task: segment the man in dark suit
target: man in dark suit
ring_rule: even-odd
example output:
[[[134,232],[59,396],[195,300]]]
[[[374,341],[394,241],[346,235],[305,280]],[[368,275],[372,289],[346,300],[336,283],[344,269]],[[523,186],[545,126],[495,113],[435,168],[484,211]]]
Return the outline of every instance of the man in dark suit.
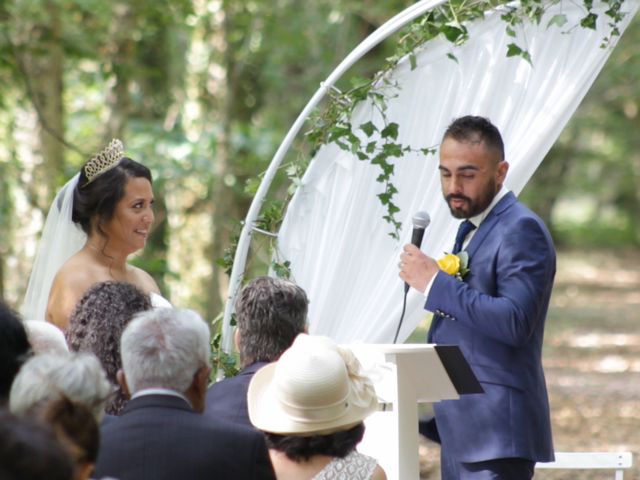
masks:
[[[121,340],[123,370],[117,375],[123,390],[133,395],[120,417],[101,427],[101,446],[96,466],[96,479],[105,476],[126,480],[147,480],[274,479],[263,438],[257,431],[224,420],[206,421],[202,415],[209,372],[209,330],[207,324],[193,311],[162,308],[140,313],[124,330]]]
[[[553,453],[548,399],[541,359],[544,326],[555,273],[555,251],[548,230],[536,215],[517,201],[515,196],[503,185],[508,169],[500,132],[486,118],[467,116],[455,120],[446,131],[441,145],[439,169],[443,194],[454,217],[463,219],[452,252],[467,251],[469,271],[462,279],[439,269],[437,262],[412,245],[405,246],[401,259],[401,278],[426,296],[425,309],[434,313],[428,336],[429,343],[458,344],[483,387],[485,394],[465,395],[454,401],[444,401],[434,406],[436,430],[441,440],[442,479],[531,479],[537,461],[552,461]]]
[[[285,350],[290,347],[297,335],[306,331],[306,322],[308,299],[303,289],[288,280],[263,276],[252,280],[241,292],[236,303],[236,311],[237,329],[235,333],[235,342],[240,354],[242,370],[237,376],[225,379],[212,385],[207,393],[205,415],[214,420],[222,418],[250,426],[247,405],[247,392],[249,383],[254,373],[268,363],[276,361]]]

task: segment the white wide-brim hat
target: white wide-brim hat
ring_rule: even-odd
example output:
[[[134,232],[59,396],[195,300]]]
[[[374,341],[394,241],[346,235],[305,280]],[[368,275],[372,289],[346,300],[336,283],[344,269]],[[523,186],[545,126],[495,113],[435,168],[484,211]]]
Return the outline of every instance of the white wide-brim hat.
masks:
[[[254,374],[248,389],[248,405],[250,421],[260,430],[277,434],[306,436],[327,434],[351,428],[361,422],[379,406],[372,382],[360,373],[360,363],[350,351],[337,346],[334,341],[326,337],[300,334],[289,349],[283,353],[279,360],[264,367]]]

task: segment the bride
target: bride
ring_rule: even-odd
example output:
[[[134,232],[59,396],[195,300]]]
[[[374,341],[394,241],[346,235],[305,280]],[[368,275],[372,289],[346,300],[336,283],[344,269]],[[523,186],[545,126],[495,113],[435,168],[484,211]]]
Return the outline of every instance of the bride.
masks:
[[[25,319],[49,321],[64,330],[79,299],[95,283],[112,280],[131,283],[150,294],[156,303],[166,307],[169,303],[159,295],[159,289],[153,278],[145,271],[127,263],[128,256],[144,247],[154,220],[152,178],[148,168],[123,155],[123,143],[114,139],[105,149],[90,159],[77,174],[58,193],[49,212],[29,283],[22,312]]]

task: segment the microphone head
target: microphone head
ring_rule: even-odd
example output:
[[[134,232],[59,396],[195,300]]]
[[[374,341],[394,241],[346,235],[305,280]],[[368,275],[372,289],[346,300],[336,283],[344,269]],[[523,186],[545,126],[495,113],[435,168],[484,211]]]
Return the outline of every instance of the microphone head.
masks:
[[[428,213],[423,211],[418,211],[413,215],[412,219],[413,227],[418,228],[425,229],[429,225],[430,221],[430,217]]]

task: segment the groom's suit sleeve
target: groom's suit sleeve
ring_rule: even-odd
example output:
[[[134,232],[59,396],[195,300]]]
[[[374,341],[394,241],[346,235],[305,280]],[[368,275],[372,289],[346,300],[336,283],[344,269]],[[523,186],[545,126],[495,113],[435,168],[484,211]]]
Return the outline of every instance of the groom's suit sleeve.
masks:
[[[444,317],[443,321],[459,322],[481,334],[508,345],[518,347],[527,343],[539,322],[543,321],[555,268],[555,253],[544,228],[539,219],[533,216],[511,216],[505,212],[496,222],[495,228],[484,238],[479,248],[483,254],[470,258],[470,272],[463,282],[443,272],[437,273],[424,308]]]

